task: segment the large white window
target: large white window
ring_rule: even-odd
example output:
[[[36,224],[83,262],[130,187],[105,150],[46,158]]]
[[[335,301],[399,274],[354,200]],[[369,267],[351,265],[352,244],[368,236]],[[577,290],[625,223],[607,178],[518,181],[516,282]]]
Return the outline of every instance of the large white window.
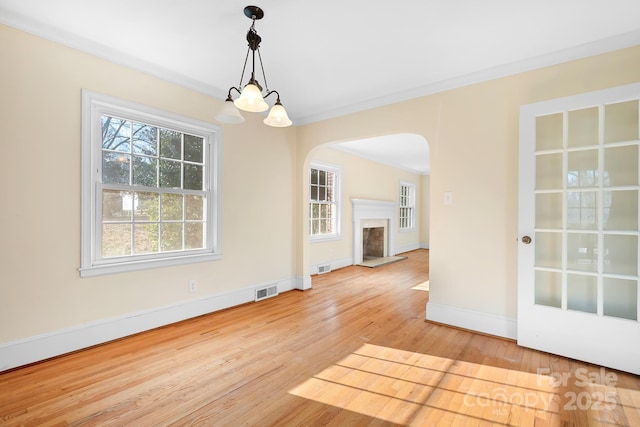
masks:
[[[83,90],[82,263],[80,272],[83,277],[215,259],[221,258],[220,195],[220,134],[218,126]]]
[[[400,182],[399,207],[399,230],[411,230],[415,228],[415,184],[406,182]]]
[[[339,217],[340,211],[340,169],[335,166],[317,162],[312,162],[310,170],[310,186],[309,217],[309,232],[312,239],[323,239],[339,237],[340,231],[339,229],[340,225]]]

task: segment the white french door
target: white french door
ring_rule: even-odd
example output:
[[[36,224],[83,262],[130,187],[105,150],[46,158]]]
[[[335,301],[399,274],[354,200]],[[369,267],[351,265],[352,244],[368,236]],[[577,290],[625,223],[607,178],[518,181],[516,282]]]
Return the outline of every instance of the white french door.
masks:
[[[522,106],[520,114],[518,297],[518,344],[528,347],[634,373],[640,374],[639,212],[640,172],[640,83]]]

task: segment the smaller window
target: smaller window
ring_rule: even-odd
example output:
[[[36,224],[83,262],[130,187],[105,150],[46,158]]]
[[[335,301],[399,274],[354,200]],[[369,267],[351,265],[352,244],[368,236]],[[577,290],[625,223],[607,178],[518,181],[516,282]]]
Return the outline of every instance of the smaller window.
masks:
[[[399,207],[399,226],[400,230],[410,230],[415,228],[415,184],[404,182],[400,182]]]
[[[316,162],[312,162],[310,170],[309,205],[309,233],[311,237],[317,239],[338,237],[340,233],[339,229],[340,225],[339,217],[340,213],[340,188],[339,184],[340,180],[340,168]]]

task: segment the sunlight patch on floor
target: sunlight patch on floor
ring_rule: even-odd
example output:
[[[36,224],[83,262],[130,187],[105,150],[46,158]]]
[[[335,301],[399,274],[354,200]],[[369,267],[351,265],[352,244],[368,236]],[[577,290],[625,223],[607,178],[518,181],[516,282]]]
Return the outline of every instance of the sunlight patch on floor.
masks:
[[[358,350],[289,391],[294,395],[389,422],[405,425],[428,425],[435,422],[444,425],[454,422],[463,424],[488,422],[500,425],[532,425],[537,422],[546,425],[562,425],[563,418],[562,411],[566,411],[571,400],[562,384],[558,384],[557,376],[523,372],[368,344],[364,344]],[[635,392],[628,394],[611,396],[608,409],[603,401],[599,412],[587,407],[590,419],[601,420],[619,416],[621,411],[634,419],[638,413],[633,402],[639,396]],[[582,397],[583,401],[588,397],[596,400],[600,393],[591,393]]]
[[[421,283],[411,288],[412,289],[414,290],[429,291],[429,280],[426,281]]]

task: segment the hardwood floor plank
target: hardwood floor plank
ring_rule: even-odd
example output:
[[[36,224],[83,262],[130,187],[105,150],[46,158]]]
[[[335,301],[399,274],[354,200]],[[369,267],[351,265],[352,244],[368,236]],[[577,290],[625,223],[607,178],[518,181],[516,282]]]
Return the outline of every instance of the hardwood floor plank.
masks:
[[[453,425],[474,426],[576,426],[589,425],[628,426],[640,425],[640,380],[637,376],[609,370],[616,378],[615,384],[575,384],[576,372],[599,372],[599,367],[523,348],[510,341],[424,321],[428,292],[411,288],[428,280],[428,250],[407,252],[408,259],[377,268],[349,267],[314,277],[312,290],[287,292],[277,297],[221,311],[8,372],[0,373],[0,426],[101,426],[105,425],[166,426],[321,426],[408,426]],[[607,393],[615,399],[610,408],[572,408],[570,398],[582,394],[583,401]],[[551,373],[573,376],[566,384],[554,384]]]

